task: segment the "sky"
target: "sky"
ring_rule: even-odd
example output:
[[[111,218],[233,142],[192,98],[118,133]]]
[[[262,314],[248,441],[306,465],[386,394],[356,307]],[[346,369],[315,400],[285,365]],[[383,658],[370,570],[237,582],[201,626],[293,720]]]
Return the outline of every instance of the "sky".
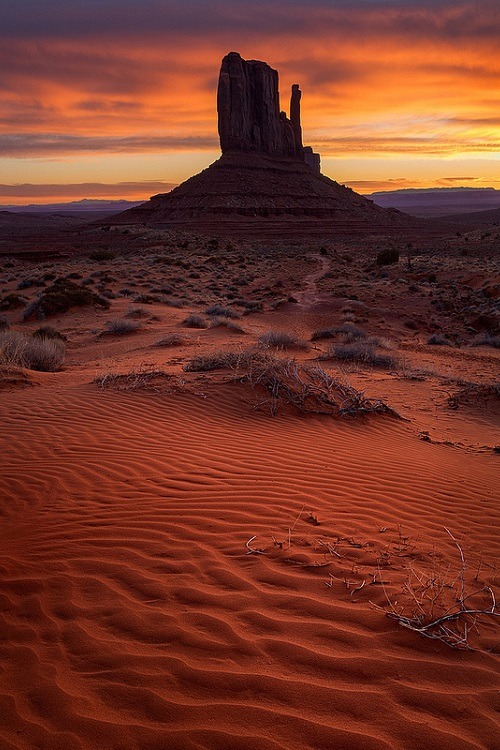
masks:
[[[220,154],[217,132],[216,91],[220,61],[228,51],[238,51],[244,58],[265,60],[280,72],[281,108],[288,110],[290,86],[298,82],[302,90],[302,122],[305,142],[322,155],[322,172],[362,193],[410,187],[500,187],[500,0],[301,0],[0,0],[0,204],[46,203],[84,198],[143,199],[172,187],[213,162]]]

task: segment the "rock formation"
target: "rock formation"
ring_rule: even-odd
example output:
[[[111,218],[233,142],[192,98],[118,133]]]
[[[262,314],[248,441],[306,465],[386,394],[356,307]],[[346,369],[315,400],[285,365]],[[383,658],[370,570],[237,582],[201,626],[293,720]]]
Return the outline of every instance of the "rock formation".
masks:
[[[290,105],[290,119],[280,109],[278,81],[278,72],[264,62],[252,60],[246,62],[237,52],[231,52],[223,58],[219,77],[217,101],[219,135],[222,153],[233,151],[253,152],[275,156],[286,156],[295,157],[307,162],[319,173],[319,155],[314,159],[305,157],[302,139],[300,108],[301,93],[298,84],[293,84]],[[308,148],[308,153],[312,154],[312,149]]]
[[[248,237],[294,237],[305,236],[328,237],[343,234],[380,232],[408,227],[409,217],[395,210],[380,208],[370,201],[321,174],[319,156],[309,146],[303,146],[300,108],[301,92],[297,83],[292,86],[289,118],[280,109],[277,71],[262,61],[244,61],[237,52],[231,52],[222,60],[217,95],[218,125],[222,156],[202,172],[190,178],[169,193],[156,195],[144,204],[114,216],[111,224],[139,224],[215,234],[238,235]]]

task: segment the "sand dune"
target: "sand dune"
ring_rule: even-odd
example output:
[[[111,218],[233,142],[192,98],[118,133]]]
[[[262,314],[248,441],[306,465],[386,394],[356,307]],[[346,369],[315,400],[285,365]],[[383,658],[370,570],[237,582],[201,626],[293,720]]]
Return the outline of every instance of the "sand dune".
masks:
[[[480,552],[493,563],[499,552],[496,459],[418,441],[409,425],[385,416],[359,423],[283,415],[273,420],[246,407],[230,384],[198,396],[113,392],[47,375],[43,400],[39,388],[4,393],[1,553],[2,655],[0,699],[3,707],[0,737],[4,748],[84,748],[272,749],[339,748],[351,749],[497,748],[498,670],[494,654],[454,651],[401,628],[368,602],[384,604],[380,586],[350,593],[340,579],[343,572],[354,579],[370,566],[376,546],[403,531],[424,555],[436,544],[444,561],[454,560],[456,551],[442,529],[448,525],[475,559]],[[317,541],[338,536],[370,543],[368,548],[344,547],[345,558],[337,560],[321,552]],[[267,554],[247,554],[246,542],[255,535],[254,546]],[[478,641],[485,646],[492,633],[486,624]],[[400,582],[388,575],[390,593],[396,595]]]

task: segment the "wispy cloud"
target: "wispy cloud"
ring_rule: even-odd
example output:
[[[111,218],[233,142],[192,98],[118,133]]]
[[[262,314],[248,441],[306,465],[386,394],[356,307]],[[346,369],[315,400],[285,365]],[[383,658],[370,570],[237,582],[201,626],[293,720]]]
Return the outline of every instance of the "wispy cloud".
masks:
[[[217,140],[213,138],[206,138],[186,136],[167,136],[163,137],[149,136],[114,137],[110,136],[86,136],[38,133],[0,135],[0,156],[13,156],[26,158],[39,155],[57,154],[61,155],[76,152],[134,153],[147,152],[152,153],[172,150],[199,151],[210,151],[217,147]]]
[[[247,0],[90,0],[84,3],[77,0],[24,0],[7,4],[2,11],[2,44],[0,48],[0,154],[11,159],[62,158],[79,160],[89,154],[184,153],[218,149],[215,95],[220,58],[232,48],[244,56],[266,60],[281,72],[282,107],[286,107],[290,84],[299,81],[303,90],[303,121],[305,138],[326,156],[387,157],[397,154],[447,158],[462,154],[491,154],[500,150],[499,90],[500,70],[500,5],[497,0]]]

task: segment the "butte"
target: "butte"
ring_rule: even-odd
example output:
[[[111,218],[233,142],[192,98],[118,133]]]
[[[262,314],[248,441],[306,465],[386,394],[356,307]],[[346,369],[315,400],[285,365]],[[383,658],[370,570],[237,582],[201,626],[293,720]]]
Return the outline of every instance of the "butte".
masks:
[[[394,209],[385,209],[320,173],[320,156],[309,147],[303,145],[300,108],[301,92],[297,83],[292,86],[289,119],[280,108],[278,73],[265,62],[243,59],[237,52],[231,52],[222,59],[217,92],[218,129],[222,154],[218,160],[168,193],[156,195],[142,205],[113,216],[112,224],[133,224],[199,233],[269,238],[273,237],[330,236],[375,233],[386,233],[409,229],[413,223],[410,217]]]

